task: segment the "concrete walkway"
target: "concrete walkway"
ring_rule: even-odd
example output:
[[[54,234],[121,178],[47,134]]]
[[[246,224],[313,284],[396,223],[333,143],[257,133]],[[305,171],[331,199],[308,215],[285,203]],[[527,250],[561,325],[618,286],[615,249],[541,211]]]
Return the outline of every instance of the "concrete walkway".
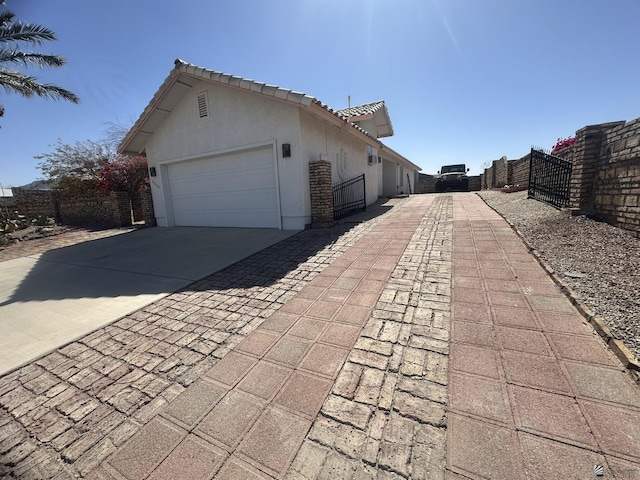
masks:
[[[191,478],[384,479],[444,479],[595,478],[594,467],[602,466],[604,478],[640,478],[640,390],[615,357],[550,280],[508,225],[474,194],[422,195],[391,203],[389,213],[352,227],[305,232],[168,298],[0,379],[0,473],[12,478],[72,478],[76,472],[93,479]],[[296,264],[316,236],[315,254]]]
[[[454,212],[453,317],[447,449],[447,468],[471,478],[595,478],[593,467],[602,465],[605,478],[640,478],[640,390],[600,338],[556,287],[503,220],[480,200],[456,197]]]

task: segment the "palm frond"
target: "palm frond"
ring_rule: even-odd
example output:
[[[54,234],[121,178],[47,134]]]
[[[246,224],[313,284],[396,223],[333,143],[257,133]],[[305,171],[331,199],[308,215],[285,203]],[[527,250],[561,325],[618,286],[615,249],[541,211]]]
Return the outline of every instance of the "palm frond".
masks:
[[[0,27],[3,27],[9,24],[15,16],[13,12],[6,10],[2,12],[0,12]],[[1,3],[0,3],[1,6],[3,4]]]
[[[55,34],[49,29],[43,26],[28,23],[16,22],[16,23],[0,26],[0,43],[15,42],[26,42],[35,45],[40,45],[45,41],[56,40]]]
[[[67,100],[75,103],[79,103],[79,99],[76,95],[69,91],[51,84],[42,84],[36,78],[17,71],[0,68],[0,85],[8,92],[12,92],[17,93],[27,98],[33,97],[34,95],[45,98],[55,100]]]
[[[0,12],[0,27],[4,27],[14,18],[15,14],[7,10]],[[5,111],[4,107],[1,103],[0,106],[0,116],[1,118],[4,114],[4,110]],[[0,0],[0,5],[4,5],[4,1]]]
[[[36,53],[29,53],[13,50],[4,49],[0,48],[0,64],[7,63],[21,64],[27,66],[34,66],[42,68],[49,67],[62,67],[67,61],[61,56]]]

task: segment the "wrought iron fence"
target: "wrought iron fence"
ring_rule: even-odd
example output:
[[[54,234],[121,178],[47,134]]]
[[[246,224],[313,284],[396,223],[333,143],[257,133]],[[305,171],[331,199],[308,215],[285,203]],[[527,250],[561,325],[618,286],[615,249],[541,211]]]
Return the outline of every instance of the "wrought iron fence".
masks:
[[[358,211],[362,211],[366,210],[365,181],[365,174],[349,179],[339,184],[333,186],[334,219],[337,220],[350,215]]]
[[[572,167],[572,162],[555,156],[538,149],[532,148],[531,153],[529,176],[529,184],[528,197],[550,204],[557,208],[562,208],[569,205],[570,195],[570,182]]]

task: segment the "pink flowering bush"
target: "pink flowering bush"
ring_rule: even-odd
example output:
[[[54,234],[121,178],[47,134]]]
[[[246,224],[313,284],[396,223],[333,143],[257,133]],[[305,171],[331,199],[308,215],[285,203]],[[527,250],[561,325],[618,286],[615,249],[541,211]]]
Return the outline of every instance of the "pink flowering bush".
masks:
[[[551,151],[552,154],[564,149],[572,145],[576,142],[576,138],[574,137],[570,137],[563,139],[559,138],[556,143],[553,147]]]
[[[127,156],[119,156],[118,158],[105,164],[99,174],[100,190],[103,195],[107,195],[112,192],[117,191],[127,191],[131,197],[136,192],[140,190],[147,185],[149,181],[148,176],[147,161],[144,156],[137,156],[133,157]]]

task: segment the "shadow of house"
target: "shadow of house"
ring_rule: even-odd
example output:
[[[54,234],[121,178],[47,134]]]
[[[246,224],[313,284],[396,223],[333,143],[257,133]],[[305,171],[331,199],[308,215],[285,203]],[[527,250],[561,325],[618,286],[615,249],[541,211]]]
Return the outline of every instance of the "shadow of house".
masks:
[[[377,204],[364,213],[350,217],[330,228],[306,230],[293,235],[277,230],[187,227],[140,230],[45,252],[39,256],[12,294],[1,303],[0,307],[17,302],[102,298],[131,297],[140,295],[170,293],[188,285],[190,289],[202,287],[189,285],[200,280],[205,280],[207,289],[246,288],[271,285],[325,248],[329,247],[355,224],[379,216],[394,207]],[[251,243],[251,235],[259,235],[272,246],[263,247],[248,257],[240,260],[234,253],[238,244]],[[188,235],[188,243],[182,243]]]

